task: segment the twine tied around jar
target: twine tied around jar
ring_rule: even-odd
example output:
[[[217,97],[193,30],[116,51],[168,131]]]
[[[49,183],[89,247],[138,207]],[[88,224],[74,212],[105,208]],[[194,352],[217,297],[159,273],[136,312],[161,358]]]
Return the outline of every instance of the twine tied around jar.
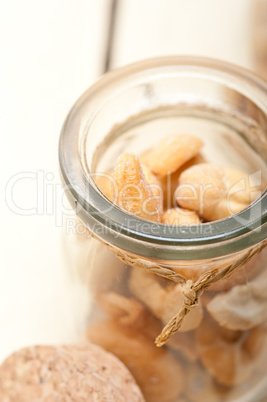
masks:
[[[252,247],[238,258],[235,259],[235,261],[223,268],[214,268],[203,273],[195,283],[193,281],[176,272],[171,269],[164,267],[152,261],[142,259],[132,255],[128,254],[122,250],[105,242],[87,228],[91,235],[93,237],[102,243],[123,262],[133,268],[142,269],[146,270],[149,273],[154,274],[180,284],[182,287],[184,295],[183,305],[178,312],[165,326],[155,341],[156,347],[162,347],[180,328],[186,315],[197,306],[200,297],[206,289],[221,280],[229,277],[233,274],[235,270],[243,266],[250,261],[253,257],[261,252],[267,245],[267,239]]]
[[[155,341],[156,346],[160,347],[164,345],[180,328],[186,315],[194,308],[197,306],[200,297],[204,291],[217,282],[223,279],[230,277],[236,269],[241,267],[247,263],[256,255],[262,251],[267,245],[267,238],[264,241],[251,248],[244,254],[238,258],[235,259],[235,261],[223,268],[214,268],[203,273],[196,282],[187,279],[182,275],[151,261],[132,256],[109,244],[104,243],[118,258],[126,264],[134,268],[144,269],[148,272],[165,278],[182,285],[184,296],[183,305],[177,314],[169,321]]]

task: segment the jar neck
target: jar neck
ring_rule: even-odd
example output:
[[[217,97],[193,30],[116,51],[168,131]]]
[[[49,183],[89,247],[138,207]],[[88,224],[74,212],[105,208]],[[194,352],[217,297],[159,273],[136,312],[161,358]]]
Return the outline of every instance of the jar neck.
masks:
[[[60,164],[63,182],[67,189],[66,193],[70,202],[76,210],[79,217],[92,232],[104,241],[132,253],[149,258],[172,260],[200,260],[210,258],[216,258],[241,251],[264,240],[267,234],[267,192],[265,191],[255,202],[239,213],[223,220],[196,226],[180,227],[170,226],[142,220],[124,211],[110,202],[95,184],[92,169],[95,152],[99,152],[100,146],[110,131],[116,124],[120,126],[124,122],[141,113],[158,100],[164,104],[166,100],[164,96],[152,99],[148,105],[144,100],[139,109],[140,101],[133,102],[137,109],[131,110],[125,106],[125,111],[114,120],[114,109],[118,111],[118,105],[136,96],[133,88],[139,88],[154,80],[156,90],[162,78],[182,80],[189,86],[193,76],[200,83],[196,87],[197,95],[192,101],[188,93],[191,87],[181,87],[180,98],[172,101],[167,107],[173,107],[174,102],[178,101],[177,105],[181,106],[191,108],[202,99],[206,108],[215,113],[216,106],[223,114],[228,112],[217,99],[218,88],[231,88],[250,105],[242,114],[239,110],[240,121],[250,113],[251,129],[249,135],[253,135],[256,124],[261,134],[257,137],[264,143],[259,148],[259,153],[266,145],[267,110],[266,97],[266,84],[246,71],[223,63],[203,59],[174,57],[158,59],[135,64],[109,73],[83,95],[69,114],[62,130],[59,150]],[[208,90],[201,96],[203,89],[203,82],[208,83]],[[167,95],[170,100],[176,93]]]

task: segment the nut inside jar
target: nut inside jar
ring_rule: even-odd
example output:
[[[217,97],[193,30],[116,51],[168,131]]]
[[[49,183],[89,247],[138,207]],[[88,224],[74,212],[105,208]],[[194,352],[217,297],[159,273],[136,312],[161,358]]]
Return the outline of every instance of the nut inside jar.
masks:
[[[99,310],[97,316],[102,318],[88,326],[87,338],[118,356],[132,372],[147,401],[202,401],[204,397],[212,401],[230,401],[233,396],[242,395],[244,385],[254,381],[254,373],[260,363],[260,356],[267,351],[265,321],[265,299],[262,292],[253,291],[264,276],[264,267],[267,253],[263,250],[229,276],[216,283],[198,300],[198,304],[185,318],[178,332],[159,350],[154,343],[154,339],[183,304],[183,287],[139,268],[134,268],[118,259],[118,268],[102,275],[98,291],[94,288],[95,309]],[[167,137],[153,148],[138,156],[128,152],[121,155],[112,170],[97,178],[96,183],[102,192],[118,206],[129,213],[152,222],[178,226],[199,225],[235,214],[245,208],[259,196],[263,189],[262,183],[255,183],[248,173],[234,168],[213,163],[201,154],[204,144],[197,137],[177,134]],[[175,266],[174,271],[190,280],[196,281],[204,272],[213,268],[219,270],[236,261],[235,255],[225,260],[191,268]],[[199,397],[193,385],[197,375],[202,381]],[[125,269],[118,288],[118,269],[120,273]],[[242,306],[241,292],[245,292],[245,306]],[[94,274],[90,279],[90,287],[94,282]],[[105,245],[99,243],[99,247],[106,249]],[[166,198],[171,194],[171,199]]]

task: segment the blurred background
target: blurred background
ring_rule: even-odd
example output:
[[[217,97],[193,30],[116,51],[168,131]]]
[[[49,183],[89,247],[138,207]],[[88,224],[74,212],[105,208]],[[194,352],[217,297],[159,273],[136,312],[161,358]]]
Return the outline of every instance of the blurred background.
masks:
[[[1,62],[0,69],[1,136],[2,140],[0,180],[3,187],[1,225],[0,279],[0,361],[14,350],[29,344],[75,342],[79,332],[77,322],[82,315],[81,306],[81,289],[70,281],[66,271],[67,257],[62,244],[62,216],[69,213],[63,203],[59,177],[57,151],[59,134],[66,115],[78,97],[99,77],[106,71],[140,59],[163,55],[177,54],[206,56],[220,59],[243,66],[267,79],[267,0],[75,0],[48,0],[44,2],[29,0],[12,0],[8,2],[1,2],[0,19]]]

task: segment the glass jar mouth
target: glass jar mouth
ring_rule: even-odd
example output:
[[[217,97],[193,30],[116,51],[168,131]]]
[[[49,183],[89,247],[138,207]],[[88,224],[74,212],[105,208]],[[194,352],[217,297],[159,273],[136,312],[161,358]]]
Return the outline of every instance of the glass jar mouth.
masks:
[[[195,226],[171,226],[144,220],[129,214],[112,203],[96,186],[92,177],[85,170],[83,165],[84,153],[84,144],[80,136],[85,105],[92,104],[91,112],[87,119],[86,124],[88,128],[105,101],[105,95],[109,92],[109,97],[116,85],[124,80],[146,74],[146,78],[151,71],[168,71],[172,72],[174,68],[178,71],[187,71],[198,75],[209,74],[211,80],[221,80],[227,82],[236,87],[241,86],[254,97],[254,101],[264,114],[267,122],[267,84],[259,78],[248,71],[224,62],[196,57],[179,57],[172,56],[146,60],[112,71],[105,75],[78,100],[70,112],[64,124],[61,134],[59,146],[59,159],[62,178],[69,201],[76,210],[77,214],[89,229],[105,241],[132,253],[151,258],[166,258],[172,260],[199,260],[214,257],[218,257],[234,253],[260,242],[267,237],[267,189],[263,192],[259,198],[242,211],[225,219]]]

